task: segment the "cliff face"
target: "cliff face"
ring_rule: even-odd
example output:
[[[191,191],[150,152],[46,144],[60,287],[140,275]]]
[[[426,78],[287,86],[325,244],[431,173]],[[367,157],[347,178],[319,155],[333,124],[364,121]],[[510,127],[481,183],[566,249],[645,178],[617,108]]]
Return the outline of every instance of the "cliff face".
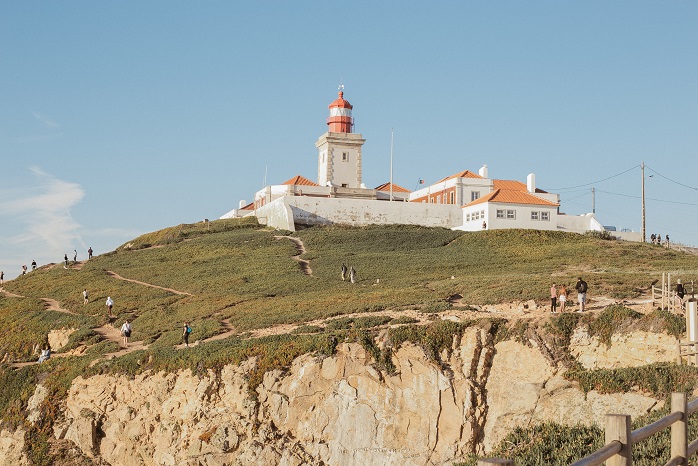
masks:
[[[493,342],[491,334],[481,328],[470,328],[454,346],[450,355],[442,354],[442,367],[427,359],[420,348],[406,344],[393,355],[397,375],[385,375],[373,368],[370,357],[359,344],[340,344],[334,356],[320,359],[308,355],[298,358],[287,372],[267,372],[254,400],[248,396],[246,377],[255,361],[224,368],[219,376],[198,377],[185,370],[176,374],[148,373],[133,378],[105,375],[75,380],[64,403],[64,419],[53,428],[56,437],[73,441],[84,455],[115,465],[145,465],[318,464],[344,465],[355,464],[415,465],[449,464],[471,452],[486,452],[499,442],[513,427],[546,420],[575,424],[601,422],[605,413],[612,410],[637,416],[657,406],[657,400],[637,393],[602,395],[591,391],[586,398],[575,384],[562,378],[563,369],[553,366],[542,350],[512,341]],[[674,359],[676,342],[672,336],[637,332],[615,342],[614,347],[633,346],[638,365],[651,356],[653,362]],[[596,367],[611,367],[618,356],[594,339],[579,333],[571,349],[596,363]],[[22,465],[21,433],[0,431],[0,458],[15,465]],[[42,396],[37,390],[35,404]],[[648,354],[638,354],[646,347]]]

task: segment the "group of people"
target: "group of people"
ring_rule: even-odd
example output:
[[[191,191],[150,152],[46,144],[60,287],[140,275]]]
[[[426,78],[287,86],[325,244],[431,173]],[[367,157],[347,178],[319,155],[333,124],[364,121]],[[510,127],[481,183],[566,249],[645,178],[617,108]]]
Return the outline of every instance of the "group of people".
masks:
[[[661,234],[652,234],[650,237],[651,243],[657,245],[662,245],[662,239]],[[664,245],[668,248],[670,244],[669,236],[665,234],[665,238]]]
[[[356,271],[353,266],[348,267],[343,263],[341,267],[341,277],[342,281],[344,281],[348,278],[352,284],[356,282]]]
[[[566,304],[568,300],[568,290],[566,285],[562,284],[558,287],[554,282],[550,289],[551,306],[550,311],[554,314],[558,313],[557,308],[558,302],[560,307],[560,313],[564,313],[566,310]],[[588,284],[579,276],[574,288],[577,293],[577,299],[579,304],[579,308],[576,312],[581,313],[585,311],[585,307],[587,300],[586,294],[588,289]]]

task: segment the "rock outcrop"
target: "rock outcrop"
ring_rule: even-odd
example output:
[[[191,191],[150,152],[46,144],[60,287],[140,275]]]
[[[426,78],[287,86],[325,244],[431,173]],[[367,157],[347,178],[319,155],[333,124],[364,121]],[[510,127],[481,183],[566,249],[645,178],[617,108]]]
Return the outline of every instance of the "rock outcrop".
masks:
[[[332,357],[320,358],[308,354],[296,359],[287,371],[269,371],[256,389],[256,399],[249,395],[247,378],[256,361],[226,366],[219,374],[195,375],[188,370],[175,373],[146,373],[135,377],[102,375],[75,379],[65,401],[63,419],[54,426],[55,437],[73,442],[84,455],[112,465],[189,465],[218,466],[236,464],[325,464],[446,465],[472,452],[486,453],[514,427],[550,420],[562,423],[600,423],[602,415],[611,410],[638,416],[659,405],[655,399],[638,393],[604,395],[593,392],[584,395],[575,384],[562,378],[563,368],[555,366],[539,349],[513,341],[496,342],[486,329],[470,328],[454,344],[451,352],[442,354],[439,364],[427,358],[421,348],[407,343],[392,356],[396,369],[393,376],[376,370],[368,353],[358,344],[340,344]],[[13,458],[12,464],[21,464],[22,434],[3,432],[0,438],[0,457]],[[597,358],[597,367],[607,367],[617,357],[592,343],[575,345]],[[651,336],[637,334],[638,341]]]

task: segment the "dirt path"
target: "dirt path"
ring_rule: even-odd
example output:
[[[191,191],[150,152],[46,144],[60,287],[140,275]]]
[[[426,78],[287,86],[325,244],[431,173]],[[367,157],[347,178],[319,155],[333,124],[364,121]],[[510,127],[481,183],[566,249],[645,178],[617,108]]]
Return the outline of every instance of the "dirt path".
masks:
[[[392,318],[410,318],[416,320],[415,325],[426,325],[434,321],[435,316],[441,320],[449,320],[459,322],[471,319],[477,319],[490,316],[512,320],[522,319],[539,320],[551,317],[548,303],[537,305],[535,309],[527,309],[523,307],[523,303],[513,303],[497,305],[479,306],[467,306],[456,299],[452,309],[436,313],[417,310],[388,310],[347,314],[334,317],[292,324],[281,324],[266,328],[251,331],[251,338],[257,338],[280,335],[289,333],[300,326],[311,326],[324,327],[331,321],[348,318],[360,318],[376,316],[386,316]],[[652,301],[650,297],[644,297],[620,302],[608,297],[591,297],[586,307],[585,313],[599,313],[609,305],[618,303],[642,313],[648,313],[652,311]],[[575,312],[579,306],[568,306],[566,313]]]
[[[308,260],[301,259],[301,255],[306,252],[303,242],[298,238],[293,237],[289,236],[274,236],[275,239],[279,239],[284,238],[288,239],[295,244],[296,250],[298,254],[290,257],[298,262],[302,272],[306,275],[312,276],[312,270],[310,267]]]
[[[7,297],[12,298],[25,298],[24,296],[18,295],[5,290],[3,289],[5,288],[0,287],[0,293],[1,293]]]
[[[99,362],[106,359],[111,359],[139,350],[147,349],[149,345],[144,345],[142,341],[129,341],[128,346],[123,348],[123,339],[119,329],[117,329],[110,324],[105,324],[105,325],[92,329],[106,340],[114,342],[118,344],[122,347],[119,351],[104,354],[102,357],[93,361],[90,366],[93,366]]]
[[[203,340],[197,340],[189,344],[189,347],[196,346],[203,343],[220,340],[227,338],[238,333],[236,331],[230,322],[230,319],[224,319],[226,320],[219,321],[223,329],[223,332]],[[180,344],[175,346],[176,349],[181,349],[186,348],[186,344]]]
[[[112,271],[106,271],[107,275],[120,280],[134,283],[170,292],[179,295],[193,296],[191,293],[180,291],[170,288],[163,287],[156,285],[147,283],[140,281],[125,278],[119,275]]]
[[[50,298],[39,298],[46,304],[45,310],[50,310],[64,313],[72,315],[77,315],[76,313],[61,307],[60,306],[59,302]]]

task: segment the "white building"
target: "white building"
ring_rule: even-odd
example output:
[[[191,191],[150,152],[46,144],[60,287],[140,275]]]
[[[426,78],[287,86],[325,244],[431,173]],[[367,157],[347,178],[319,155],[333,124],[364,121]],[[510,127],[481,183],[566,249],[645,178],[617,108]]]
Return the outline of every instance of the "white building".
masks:
[[[304,226],[332,224],[364,225],[371,224],[408,224],[443,227],[469,231],[516,228],[568,231],[582,233],[590,230],[603,231],[603,227],[592,214],[568,216],[559,212],[559,196],[536,188],[534,174],[529,174],[525,183],[519,181],[490,179],[486,164],[476,173],[466,170],[450,176],[413,192],[394,184],[385,183],[373,189],[367,188],[362,181],[362,148],[365,141],[360,134],[351,132],[354,124],[352,113],[353,107],[339,91],[338,98],[329,105],[328,131],[319,137],[315,144],[318,151],[318,168],[317,183],[298,175],[279,185],[269,185],[255,193],[253,203],[241,201],[238,209],[234,209],[220,218],[240,217],[254,214],[265,225],[293,231]]]

